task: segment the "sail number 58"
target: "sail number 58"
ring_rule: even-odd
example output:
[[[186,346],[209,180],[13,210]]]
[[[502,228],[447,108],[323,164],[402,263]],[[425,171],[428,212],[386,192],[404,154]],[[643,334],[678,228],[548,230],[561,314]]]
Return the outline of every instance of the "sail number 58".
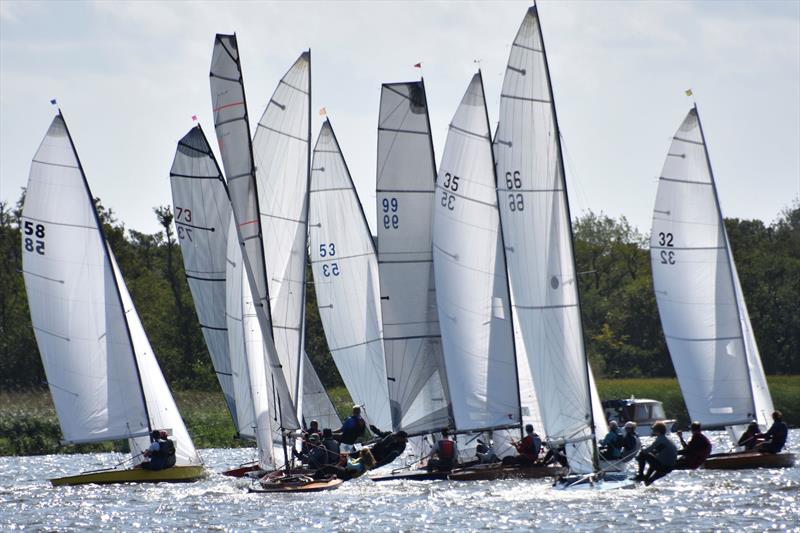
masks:
[[[46,233],[44,224],[35,224],[29,220],[24,221],[24,231],[25,237],[23,241],[24,247],[27,252],[35,252],[40,255],[45,255],[45,243],[44,239]]]

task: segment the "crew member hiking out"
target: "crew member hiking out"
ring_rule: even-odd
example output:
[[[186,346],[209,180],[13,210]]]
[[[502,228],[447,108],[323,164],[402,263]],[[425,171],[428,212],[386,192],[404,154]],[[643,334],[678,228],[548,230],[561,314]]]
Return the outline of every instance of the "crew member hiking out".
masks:
[[[711,443],[706,436],[701,433],[701,424],[695,420],[691,425],[692,436],[688,443],[683,439],[683,435],[681,431],[676,432],[683,447],[677,454],[681,456],[677,462],[677,467],[682,468],[695,469],[701,466],[711,453],[712,447]]]
[[[334,432],[334,436],[343,444],[351,445],[355,444],[358,440],[363,438],[366,431],[366,423],[361,415],[361,406],[355,405],[352,409],[352,414],[345,420],[340,429]]]
[[[443,429],[441,435],[441,439],[436,442],[432,456],[427,465],[427,470],[432,471],[451,471],[457,462],[457,449],[455,441],[449,435],[449,430]]]
[[[666,437],[666,425],[662,422],[657,422],[652,426],[653,434],[657,436],[653,443],[649,446],[643,449],[637,457],[637,460],[639,465],[638,474],[634,479],[638,481],[644,481],[648,486],[658,479],[665,476],[674,469],[677,459],[677,447],[670,439]],[[645,464],[649,467],[647,473],[644,474]]]
[[[788,426],[782,421],[782,413],[777,410],[772,415],[774,422],[767,432],[768,433],[757,435],[765,441],[757,446],[757,451],[764,453],[768,453],[777,454],[782,450],[786,443],[788,435]]]
[[[376,462],[373,468],[377,468],[389,464],[402,454],[406,447],[407,441],[407,433],[404,431],[400,431],[386,435],[378,442],[371,447],[371,452]]]

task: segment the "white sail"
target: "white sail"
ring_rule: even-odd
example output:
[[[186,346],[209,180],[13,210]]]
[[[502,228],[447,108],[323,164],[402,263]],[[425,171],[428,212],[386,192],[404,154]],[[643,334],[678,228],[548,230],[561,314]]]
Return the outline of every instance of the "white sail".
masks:
[[[149,427],[147,413],[127,324],[92,197],[61,114],[53,120],[32,162],[22,215],[22,265],[33,327],[62,431],[64,441],[77,443],[127,438],[133,435],[147,435]]]
[[[181,249],[187,281],[191,292],[201,329],[219,382],[237,431],[239,430],[230,357],[228,331],[225,312],[226,292],[226,253],[229,227],[231,222],[231,209],[224,179],[201,128],[198,124],[188,132],[178,143],[170,174],[176,230]]]
[[[337,413],[328,394],[320,380],[318,375],[314,368],[308,355],[304,350],[303,357],[303,367],[302,374],[303,378],[302,393],[303,417],[307,426],[311,420],[317,420],[319,424],[319,429],[327,428],[336,429],[340,427],[342,422]]]
[[[310,139],[310,53],[304,51],[280,81],[257,125],[253,141],[253,152],[258,183],[260,214],[264,240],[266,268],[269,275],[268,283],[274,340],[292,396],[299,403],[298,393],[300,386],[304,323],[306,248],[308,211],[307,201],[309,174]]]
[[[22,228],[23,268],[32,320],[65,442],[86,442],[130,438],[134,453],[149,446],[149,429],[169,430],[176,443],[176,463],[183,466],[201,464],[159,368],[113,255],[106,243],[90,190],[61,113],[54,119],[33,160],[25,202]],[[143,460],[134,454],[135,462]]]
[[[253,159],[247,110],[238,49],[235,35],[218,35],[215,40],[210,76],[210,83],[215,126],[221,155],[226,174],[234,219],[237,225],[237,235],[243,246],[243,262],[250,288],[267,355],[270,389],[277,401],[273,402],[280,413],[280,425],[285,429],[296,429],[300,427],[294,402],[272,336],[272,322],[269,310],[268,272],[266,268],[258,190]]]
[[[762,425],[767,424],[772,405],[729,246],[697,110],[692,108],[672,140],[660,178],[654,212],[650,246],[654,287],[665,337],[690,416],[708,426],[729,426],[745,424],[756,418]]]
[[[309,241],[312,269],[320,315],[331,354],[353,400],[358,404],[363,404],[370,422],[382,429],[392,428],[386,377],[385,361],[381,336],[378,271],[376,255],[372,238],[350,175],[330,123],[327,119],[322,127],[314,150],[310,199],[310,220]]]
[[[480,71],[473,78],[450,124],[437,180],[437,193],[434,210],[433,251],[436,293],[440,325],[455,427],[459,431],[520,426],[520,409],[512,324],[508,298],[508,288],[495,189],[494,164],[482,81]]]
[[[545,434],[549,440],[569,442],[566,449],[572,471],[587,473],[594,469],[594,453],[589,375],[583,339],[576,274],[573,255],[569,211],[556,119],[538,16],[535,6],[528,10],[512,45],[501,94],[499,127],[494,142],[497,165],[497,193],[503,227],[511,287],[514,297],[513,308],[520,325],[521,335],[544,421]]]
[[[432,253],[432,226],[436,171],[424,83],[416,82],[386,84],[382,85],[378,132],[377,180],[378,258],[384,350],[393,429],[402,429],[410,433],[428,433],[452,425],[436,303]]]
[[[200,460],[157,362],[156,358],[127,289],[113,253],[108,246],[108,253],[124,311],[126,315],[130,333],[131,343],[135,351],[142,388],[146,402],[151,427],[155,429],[166,430],[175,444],[176,466],[186,466],[202,464]],[[130,439],[133,460],[135,464],[145,461],[144,456],[138,454],[147,449],[151,442],[149,436],[140,436]]]

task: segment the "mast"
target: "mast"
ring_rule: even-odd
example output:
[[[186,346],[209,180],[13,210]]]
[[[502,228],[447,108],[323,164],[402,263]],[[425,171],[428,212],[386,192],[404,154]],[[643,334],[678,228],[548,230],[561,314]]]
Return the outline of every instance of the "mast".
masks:
[[[539,31],[542,48],[543,61],[550,98],[550,104],[553,116],[559,168],[563,182],[565,201],[565,207],[570,238],[570,248],[574,277],[575,288],[581,327],[581,336],[586,384],[585,394],[589,405],[589,424],[593,454],[593,465],[595,470],[599,470],[599,458],[596,440],[594,415],[591,398],[591,380],[587,354],[585,332],[583,327],[581,298],[578,277],[578,271],[575,256],[572,222],[566,176],[563,159],[560,129],[558,122],[555,101],[547,56],[538,8],[534,2],[533,8],[539,21]]]
[[[519,387],[519,371],[516,354],[516,336],[514,331],[513,308],[511,300],[510,283],[507,279],[506,286],[506,293],[509,310],[509,319],[511,324],[512,334],[511,338],[512,342],[512,350],[515,355],[514,360],[515,373],[517,377],[517,384],[516,389],[520,432],[522,437],[522,412],[521,397]],[[502,220],[500,218],[499,205],[500,199],[496,192],[498,207],[498,220],[499,218],[498,231],[504,266],[503,275],[508,279],[508,266]],[[491,133],[488,111],[485,101],[485,94],[481,70],[478,69],[481,85],[481,89],[484,94],[484,109],[486,120],[487,131]],[[495,159],[493,145],[490,150],[495,184],[495,189],[497,186],[497,168]],[[494,144],[490,138],[490,145]]]
[[[706,162],[713,193],[718,216],[726,250],[728,272],[730,276],[732,293],[736,302],[735,309],[736,307],[737,320],[745,356],[745,365],[748,370],[748,377],[747,381],[753,408],[752,417],[756,417],[756,412],[755,400],[752,381],[752,377],[749,367],[750,355],[742,326],[742,316],[737,296],[736,283],[736,277],[733,270],[732,263],[733,259],[722,213],[717,190],[714,176],[710,162],[706,141],[696,102],[694,102],[693,107],[697,120],[699,130],[702,141]]]
[[[110,253],[109,247],[97,209],[96,205],[83,168],[72,138],[60,107],[58,107],[58,113],[61,118],[80,171],[88,198],[93,208],[94,216],[103,245],[104,253],[110,269],[114,268]],[[152,433],[152,427],[150,414],[142,382],[142,378],[138,360],[134,346],[126,311],[123,306],[121,292],[115,276],[114,288],[124,317],[124,321],[134,363],[137,375],[139,388],[141,395],[148,426],[148,433]]]
[[[301,307],[300,339],[298,355],[297,359],[298,363],[297,374],[297,382],[295,385],[295,395],[298,413],[296,413],[302,424],[302,404],[301,389],[303,366],[303,356],[306,338],[306,277],[308,258],[308,219],[310,199],[311,179],[311,106],[312,102],[311,97],[312,92],[311,63],[311,50],[309,47],[308,52],[309,72],[308,108],[307,125],[307,175],[306,192],[303,210],[304,212],[304,224],[305,248],[302,254],[303,258],[303,263]]]

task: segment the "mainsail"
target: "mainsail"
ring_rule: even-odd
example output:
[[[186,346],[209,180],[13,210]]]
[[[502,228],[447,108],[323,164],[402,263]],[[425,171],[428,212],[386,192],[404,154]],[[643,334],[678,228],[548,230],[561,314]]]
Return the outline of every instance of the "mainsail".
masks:
[[[229,227],[231,222],[231,208],[224,179],[199,123],[179,141],[170,172],[176,230],[181,249],[187,281],[192,295],[201,329],[212,360],[213,365],[237,432],[240,431],[234,387],[225,308],[226,296],[226,253]]]
[[[388,83],[382,86],[378,130],[377,179],[376,183],[378,220],[378,259],[384,351],[393,429],[402,429],[412,434],[429,433],[452,425],[452,421],[436,303],[432,251],[432,226],[436,171],[424,82]]]
[[[279,83],[258,123],[253,140],[253,155],[256,167],[261,223],[264,238],[266,268],[269,275],[268,283],[274,341],[292,397],[299,404],[304,333],[306,246],[307,236],[310,145],[310,51],[301,54]]]
[[[261,218],[245,96],[236,36],[217,34],[211,64],[210,81],[215,127],[229,188],[233,215],[237,228],[237,236],[243,245],[244,266],[253,298],[254,306],[267,354],[269,382],[273,404],[280,417],[280,426],[284,429],[296,429],[300,427],[294,402],[272,336],[272,323],[270,315],[268,273],[266,268]]]
[[[65,441],[79,443],[128,438],[134,451],[142,451],[149,443],[148,432],[152,429],[164,429],[172,432],[177,447],[177,464],[183,466],[201,463],[167,387],[111,251],[107,244],[88,184],[64,120],[58,112],[33,159],[22,217],[23,271],[34,330]]]
[[[724,224],[698,112],[695,106],[689,112],[673,138],[660,177],[654,212],[650,245],[654,287],[664,334],[690,416],[707,426],[733,426],[746,424],[755,418],[763,428],[769,421],[773,407],[737,274]]]
[[[495,183],[495,170],[481,75],[479,71],[473,78],[450,124],[436,185],[437,193],[434,210],[433,249],[436,294],[447,375],[456,430],[460,432],[520,426],[520,407],[512,322]]]
[[[529,9],[513,42],[501,94],[499,127],[494,142],[497,165],[497,193],[504,235],[514,310],[542,414],[547,440],[567,442],[566,451],[571,469],[578,473],[593,472],[595,463],[594,428],[590,376],[584,345],[568,202],[559,134],[546,57],[536,7]]]
[[[323,123],[314,151],[310,197],[310,222],[309,242],[313,275],[320,315],[331,354],[353,400],[364,405],[369,422],[384,430],[392,427],[386,378],[386,372],[381,333],[380,306],[378,298],[378,271],[376,254],[371,234],[347,166],[329,120]]]

